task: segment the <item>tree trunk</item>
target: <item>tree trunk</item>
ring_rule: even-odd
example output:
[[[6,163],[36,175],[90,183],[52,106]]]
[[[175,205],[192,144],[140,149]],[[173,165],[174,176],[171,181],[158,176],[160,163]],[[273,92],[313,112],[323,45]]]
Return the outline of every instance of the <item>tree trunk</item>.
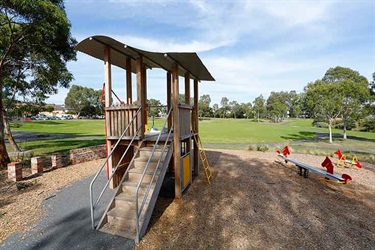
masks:
[[[260,119],[259,114],[259,110],[258,113],[258,117],[257,115],[258,122],[259,124],[259,117]]]
[[[3,108],[4,129],[4,131],[7,138],[12,147],[14,152],[20,152],[20,150],[18,146],[13,137],[10,127],[9,121],[7,115],[7,113]]]
[[[333,143],[332,136],[332,119],[329,119],[329,143],[333,144],[331,143]]]
[[[343,121],[343,139],[346,140],[347,138],[347,128],[346,130],[347,125],[347,121],[345,118]]]
[[[4,134],[3,112],[0,112],[0,169],[6,169],[7,165],[10,161],[8,153],[6,148]],[[0,66],[0,110],[3,110],[3,84],[2,79],[3,81],[2,74],[2,70]]]

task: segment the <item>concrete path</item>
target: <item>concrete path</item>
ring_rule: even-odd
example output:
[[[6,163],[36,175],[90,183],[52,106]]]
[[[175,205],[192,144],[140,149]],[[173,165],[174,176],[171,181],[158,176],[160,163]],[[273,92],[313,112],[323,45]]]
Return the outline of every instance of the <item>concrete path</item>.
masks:
[[[134,242],[121,237],[110,235],[91,229],[91,225],[88,188],[93,176],[91,176],[74,183],[46,199],[43,203],[46,213],[45,215],[32,230],[15,234],[6,239],[0,246],[0,250],[32,250],[49,249],[47,250],[74,249],[132,249],[134,246]],[[96,216],[96,220],[98,223],[100,214],[102,214],[111,195],[111,191],[106,193],[103,201],[97,211]],[[99,179],[100,186],[104,187],[105,173]],[[98,194],[98,190],[93,191]]]

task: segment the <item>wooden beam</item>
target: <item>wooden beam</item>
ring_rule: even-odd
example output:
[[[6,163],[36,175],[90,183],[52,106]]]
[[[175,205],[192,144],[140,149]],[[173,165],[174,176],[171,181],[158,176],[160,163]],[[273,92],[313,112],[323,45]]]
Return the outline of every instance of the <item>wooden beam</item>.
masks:
[[[174,155],[174,161],[175,183],[175,198],[179,199],[182,196],[181,191],[181,171],[180,160],[181,154],[179,134],[179,106],[178,108],[179,100],[179,85],[178,70],[178,66],[177,64],[172,67],[172,72],[173,98],[172,96],[173,102],[172,100],[173,108],[173,133],[174,141],[173,139]]]
[[[105,106],[107,107],[111,106],[112,102],[112,92],[111,65],[111,51],[109,47],[105,47],[104,52],[104,62],[105,80]]]
[[[142,87],[143,91],[142,92],[142,106],[144,107],[143,112],[143,121],[145,132],[147,132],[148,128],[148,113],[147,94],[147,69],[145,65],[146,64],[143,64],[142,73]]]
[[[132,104],[132,72],[131,59],[132,58],[128,57],[126,59],[126,86],[127,104],[130,105]]]
[[[104,74],[105,90],[104,88],[105,94],[105,107],[110,107],[112,103],[112,89],[111,68],[111,52],[110,47],[106,46],[104,49]],[[111,125],[109,117],[107,117],[107,111],[106,114],[105,124],[106,132],[106,139],[110,132]],[[112,165],[113,161],[111,156],[108,160],[107,165],[107,177],[109,177],[112,172]],[[107,155],[111,149],[112,145],[110,144],[112,144],[110,140],[106,140]],[[115,188],[115,184],[113,179],[110,183],[110,188]]]
[[[192,121],[193,133],[199,134],[198,113],[198,80],[196,79],[194,79],[194,106],[193,113],[192,117],[193,117]],[[198,151],[199,149],[195,142],[194,145],[193,152],[193,156],[194,160],[193,159],[194,172],[195,176],[198,176],[199,174],[199,164]]]
[[[191,73],[187,72],[185,74],[185,103],[190,105],[190,74]]]
[[[145,105],[144,94],[143,79],[144,81],[143,75],[144,71],[143,70],[143,57],[140,57],[136,59],[137,85],[137,104],[142,106],[142,111],[140,115],[140,119],[139,123],[141,127],[140,133],[140,137],[143,138],[145,133],[144,126],[145,125],[144,118]]]
[[[171,74],[168,70],[167,75],[167,113],[170,110],[171,106]],[[173,115],[169,116],[167,123],[168,125],[168,132],[171,128],[172,124],[172,116]]]

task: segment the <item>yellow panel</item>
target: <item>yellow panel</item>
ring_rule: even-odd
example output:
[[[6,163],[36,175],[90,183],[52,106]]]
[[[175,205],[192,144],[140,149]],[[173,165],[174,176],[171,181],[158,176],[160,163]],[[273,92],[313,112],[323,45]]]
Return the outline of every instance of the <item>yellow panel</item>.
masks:
[[[190,182],[191,178],[190,161],[190,155],[187,155],[187,156],[183,158],[183,187],[187,187],[185,186]]]

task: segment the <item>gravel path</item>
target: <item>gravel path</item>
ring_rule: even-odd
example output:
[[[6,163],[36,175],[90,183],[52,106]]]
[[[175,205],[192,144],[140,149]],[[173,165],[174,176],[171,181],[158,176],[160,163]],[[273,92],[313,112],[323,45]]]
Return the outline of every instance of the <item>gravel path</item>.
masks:
[[[133,241],[104,233],[91,229],[90,211],[89,207],[88,186],[94,176],[90,176],[80,181],[74,183],[47,198],[43,203],[43,207],[46,213],[43,217],[32,230],[22,232],[14,234],[3,242],[0,246],[0,250],[31,250],[48,249],[48,250],[71,249],[133,249]],[[97,211],[96,215],[102,214],[105,206],[101,206]],[[99,184],[104,185],[105,175],[101,175]],[[109,200],[110,192],[103,199],[103,204]],[[100,220],[97,215],[96,221]]]

